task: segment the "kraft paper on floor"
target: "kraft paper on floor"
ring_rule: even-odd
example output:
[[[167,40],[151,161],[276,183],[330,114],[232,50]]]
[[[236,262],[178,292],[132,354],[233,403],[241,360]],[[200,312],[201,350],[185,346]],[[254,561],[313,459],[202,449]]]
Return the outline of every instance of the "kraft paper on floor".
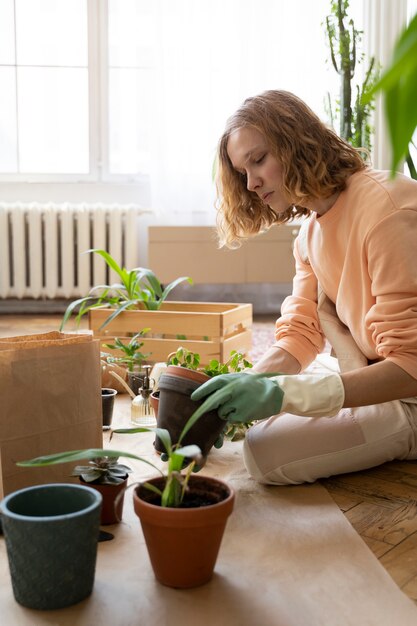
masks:
[[[24,609],[15,602],[12,593],[4,540],[0,540],[0,601],[1,623],[7,626],[73,625],[90,626],[98,624],[117,626],[391,626],[417,626],[417,608],[395,584],[334,503],[324,488],[318,484],[286,487],[268,487],[257,484],[246,474],[241,455],[242,442],[227,442],[221,450],[213,450],[203,472],[227,480],[236,490],[236,507],[228,522],[212,582],[192,590],[174,590],[160,585],[154,578],[138,520],[133,512],[132,491],[127,491],[122,524],[104,528],[116,535],[112,541],[99,544],[95,586],[90,598],[77,605],[58,611],[47,612]],[[162,465],[153,450],[151,434],[115,435],[110,445],[106,434],[104,445],[145,455],[156,464]],[[114,426],[129,426],[129,399],[119,397]],[[130,460],[124,460],[136,470],[130,482],[153,475],[152,469]]]

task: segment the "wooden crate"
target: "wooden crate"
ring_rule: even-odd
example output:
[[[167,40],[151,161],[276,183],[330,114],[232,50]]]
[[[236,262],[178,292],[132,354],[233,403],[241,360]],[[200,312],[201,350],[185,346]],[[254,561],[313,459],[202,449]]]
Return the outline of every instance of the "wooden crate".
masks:
[[[103,329],[99,329],[111,313],[111,309],[99,308],[89,311],[89,328],[94,331],[95,336],[102,339],[102,343],[112,343],[115,337],[129,341],[129,338],[144,328],[150,328],[149,333],[141,340],[145,343],[141,349],[142,353],[151,353],[147,361],[152,363],[166,360],[169,354],[176,351],[180,345],[201,355],[201,365],[207,365],[212,358],[224,363],[229,357],[231,350],[237,350],[247,356],[251,348],[252,336],[252,304],[197,302],[180,302],[170,301],[162,304],[161,309],[157,311],[139,310],[124,311]],[[103,347],[103,351],[110,351]]]

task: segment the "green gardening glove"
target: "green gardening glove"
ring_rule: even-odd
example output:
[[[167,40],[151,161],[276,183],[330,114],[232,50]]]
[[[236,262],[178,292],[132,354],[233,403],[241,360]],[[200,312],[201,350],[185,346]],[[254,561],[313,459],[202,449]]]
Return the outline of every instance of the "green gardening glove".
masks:
[[[191,399],[196,401],[206,399],[198,411],[200,414],[216,409],[220,418],[230,422],[247,422],[264,419],[280,412],[283,400],[284,393],[276,381],[269,378],[278,374],[259,374],[235,373],[216,376],[202,385],[192,393]]]

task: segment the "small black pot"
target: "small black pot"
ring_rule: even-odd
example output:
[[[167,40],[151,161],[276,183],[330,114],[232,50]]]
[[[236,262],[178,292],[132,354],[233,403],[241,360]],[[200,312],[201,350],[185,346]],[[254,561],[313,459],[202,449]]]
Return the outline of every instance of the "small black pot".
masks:
[[[103,425],[103,429],[109,429],[111,426],[113,414],[114,404],[114,400],[117,393],[116,389],[108,388],[101,388],[102,398],[102,411]]]

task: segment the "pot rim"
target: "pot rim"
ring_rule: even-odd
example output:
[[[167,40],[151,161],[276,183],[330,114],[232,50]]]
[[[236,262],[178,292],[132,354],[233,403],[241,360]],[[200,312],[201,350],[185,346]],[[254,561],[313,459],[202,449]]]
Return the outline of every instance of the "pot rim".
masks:
[[[235,496],[235,491],[231,485],[221,479],[205,475],[192,475],[189,481],[194,481],[207,480],[213,483],[219,484],[227,489],[228,495],[218,502],[212,504],[204,505],[200,507],[163,507],[158,504],[154,504],[142,499],[138,494],[139,489],[147,482],[150,483],[161,480],[162,476],[157,476],[142,482],[136,486],[133,492],[133,499],[140,502],[142,506],[154,510],[158,510],[166,512],[167,515],[180,515],[184,516],[188,513],[196,515],[201,514],[207,517],[207,510],[214,510],[234,502]]]
[[[203,372],[191,369],[176,365],[169,365],[163,374],[176,376],[201,383],[203,383],[210,379],[210,376],[209,376]]]
[[[96,507],[102,503],[102,495],[96,490],[90,487],[78,484],[66,483],[46,483],[48,484],[35,485],[14,491],[4,497],[0,504],[0,514],[10,519],[27,522],[42,523],[53,523],[86,514],[92,512]],[[93,500],[89,505],[74,511],[66,513],[54,515],[45,515],[41,516],[25,515],[9,510],[9,504],[13,499],[27,493],[37,491],[42,491],[47,489],[54,490],[58,490],[63,488],[70,490],[79,490],[86,491],[92,496]]]

